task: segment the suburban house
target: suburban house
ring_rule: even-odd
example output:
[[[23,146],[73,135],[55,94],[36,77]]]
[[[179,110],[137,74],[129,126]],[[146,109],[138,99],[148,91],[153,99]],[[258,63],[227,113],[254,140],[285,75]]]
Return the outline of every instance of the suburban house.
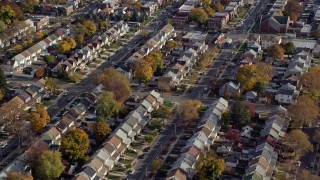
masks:
[[[237,83],[237,84],[232,81],[228,81],[230,82],[224,84],[224,85],[220,87],[219,91],[219,95],[223,97],[229,96],[230,97],[235,97],[240,96],[240,91],[241,93],[240,87],[240,83]]]
[[[271,34],[265,34],[261,35],[261,46],[263,50],[264,50],[268,49],[268,47],[274,44],[279,44],[283,41],[282,40],[281,36],[279,36]]]

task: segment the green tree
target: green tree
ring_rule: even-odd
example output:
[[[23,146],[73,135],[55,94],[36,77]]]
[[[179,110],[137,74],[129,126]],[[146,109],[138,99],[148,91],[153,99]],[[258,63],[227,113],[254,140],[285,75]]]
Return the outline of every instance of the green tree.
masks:
[[[207,14],[209,18],[213,17],[215,12],[210,6],[207,6],[203,8],[204,10]]]
[[[61,175],[65,168],[63,164],[62,165],[61,153],[58,151],[46,151],[39,157],[35,170],[35,179],[41,179],[52,180],[56,179]]]
[[[153,111],[152,113],[152,117],[155,118],[168,118],[170,114],[170,110],[168,108],[161,106],[163,107],[158,108],[158,109]]]
[[[274,59],[277,60],[283,60],[284,58],[284,52],[285,52],[283,48],[278,44],[273,44],[275,45],[270,45],[272,46],[268,47],[268,55]]]
[[[254,90],[258,92],[256,93],[261,93],[265,88],[265,83],[263,82],[257,81],[259,82],[256,82],[254,86]]]
[[[221,116],[221,123],[225,128],[228,124],[229,126],[229,124],[231,120],[231,113],[228,109],[227,111],[223,112]]]
[[[285,54],[289,54],[289,55],[293,54],[294,49],[295,47],[293,43],[291,42],[283,42],[279,45],[284,49]]]
[[[68,158],[71,162],[85,161],[88,159],[87,152],[88,154],[89,144],[89,139],[87,134],[82,130],[78,128],[70,130],[66,133],[66,135],[62,138],[61,145],[61,151],[64,156]]]
[[[1,19],[0,21],[0,33],[5,31],[6,29],[6,25]]]
[[[112,130],[106,122],[99,121],[96,125],[95,136],[97,143],[99,143],[99,144],[105,141],[109,135],[112,131]]]
[[[99,118],[100,119],[109,118],[115,114],[119,112],[120,108],[120,107],[119,103],[115,100],[114,96],[115,95],[111,92],[106,91],[101,94],[97,102],[96,109],[97,114]]]
[[[32,13],[34,12],[34,8],[39,5],[39,1],[37,0],[26,0],[22,2],[21,7],[23,11],[28,13]]]
[[[55,56],[51,55],[48,55],[44,57],[45,62],[49,64],[54,64],[56,61]]]
[[[209,18],[207,14],[204,10],[205,9],[199,8],[194,8],[193,10],[192,8],[189,14],[189,17],[201,26],[207,22],[208,18]]]
[[[0,9],[0,20],[4,22],[5,24],[10,25],[15,17],[15,15],[16,15],[14,10],[8,5],[4,6],[1,6]]]
[[[171,51],[177,46],[181,44],[181,43],[176,41],[172,39],[170,40],[166,43],[165,47]]]
[[[239,125],[243,126],[249,123],[250,123],[251,119],[251,115],[248,109],[247,108],[246,104],[242,103],[244,102],[236,101],[232,108],[232,119]]]

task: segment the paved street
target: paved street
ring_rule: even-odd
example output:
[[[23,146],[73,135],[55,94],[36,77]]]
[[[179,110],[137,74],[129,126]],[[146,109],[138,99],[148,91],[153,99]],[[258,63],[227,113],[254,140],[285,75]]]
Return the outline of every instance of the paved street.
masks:
[[[175,124],[179,123],[178,118],[176,118],[171,122],[173,123],[168,124],[163,132],[159,134],[157,142],[150,150],[146,155],[144,159],[138,161],[138,163],[134,166],[137,168],[134,174],[130,175],[128,175],[127,179],[132,180],[138,180],[147,179],[147,177],[145,176],[148,171],[148,169],[151,164],[152,160],[156,159],[161,152],[163,145],[167,143],[170,139],[170,137],[174,136],[175,134],[175,129],[176,131]]]

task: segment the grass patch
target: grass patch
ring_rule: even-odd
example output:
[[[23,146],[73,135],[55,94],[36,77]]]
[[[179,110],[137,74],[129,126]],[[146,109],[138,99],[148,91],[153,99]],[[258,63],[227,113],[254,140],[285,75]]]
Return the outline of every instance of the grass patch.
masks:
[[[113,171],[119,172],[123,172],[127,169],[126,168],[118,166],[114,166],[112,170]]]
[[[130,152],[126,151],[125,154],[125,155],[133,157],[136,157],[137,156],[137,152]]]
[[[107,178],[113,180],[121,180],[122,178],[118,176],[108,175]]]
[[[97,64],[94,64],[92,63],[87,66],[90,68],[96,68],[97,66]]]
[[[133,162],[130,160],[124,159],[120,159],[119,162],[127,165],[131,164]]]
[[[173,102],[169,101],[164,101],[164,106],[168,108],[172,108],[174,104]]]

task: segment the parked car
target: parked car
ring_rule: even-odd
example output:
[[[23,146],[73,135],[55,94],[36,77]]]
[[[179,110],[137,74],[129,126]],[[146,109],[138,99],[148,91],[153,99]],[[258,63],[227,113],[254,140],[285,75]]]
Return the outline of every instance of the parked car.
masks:
[[[143,152],[148,152],[150,149],[150,147],[147,147],[143,149]]]
[[[0,143],[0,147],[1,149],[6,147],[7,146],[7,142],[5,141],[1,142]]]

